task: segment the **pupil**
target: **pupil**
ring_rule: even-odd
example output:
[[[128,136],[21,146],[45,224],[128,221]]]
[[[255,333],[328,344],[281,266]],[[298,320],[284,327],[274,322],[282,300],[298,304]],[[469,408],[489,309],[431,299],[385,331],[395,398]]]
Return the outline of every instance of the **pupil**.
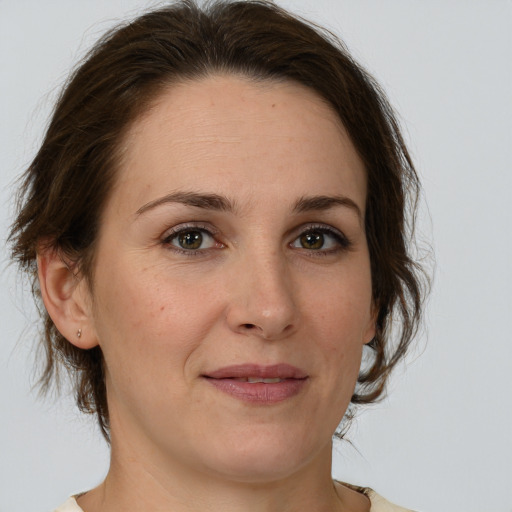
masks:
[[[304,248],[311,249],[321,249],[323,245],[324,241],[324,236],[320,233],[308,233],[301,236],[301,244]]]
[[[179,235],[179,244],[182,248],[187,249],[192,249],[192,250],[200,248],[203,238],[201,232],[197,231],[193,231],[189,232],[183,233]]]

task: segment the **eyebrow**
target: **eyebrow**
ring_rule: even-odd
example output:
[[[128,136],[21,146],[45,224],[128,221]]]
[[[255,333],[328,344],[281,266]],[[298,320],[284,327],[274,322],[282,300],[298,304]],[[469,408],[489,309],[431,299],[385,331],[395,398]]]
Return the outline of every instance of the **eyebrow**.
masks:
[[[351,199],[345,196],[335,195],[337,196],[331,196],[320,195],[316,196],[305,196],[299,199],[295,204],[293,211],[297,213],[301,213],[313,211],[322,211],[331,209],[338,206],[346,207],[355,212],[361,223],[363,220],[363,213],[357,204]]]
[[[139,208],[136,213],[138,215],[164,204],[171,203],[177,203],[189,206],[210,210],[233,212],[236,210],[235,203],[227,198],[216,194],[207,194],[191,192],[176,192],[164,196],[148,203]]]
[[[233,212],[237,210],[235,201],[231,200],[227,197],[216,194],[189,192],[174,192],[154,200],[144,205],[137,210],[135,214],[140,215],[147,211],[167,203],[176,203],[203,209],[216,211]],[[292,209],[293,213],[304,213],[314,211],[325,211],[340,206],[348,208],[354,212],[362,223],[363,215],[358,205],[351,199],[347,197],[338,195],[334,196],[319,195],[317,196],[303,196],[296,201]]]

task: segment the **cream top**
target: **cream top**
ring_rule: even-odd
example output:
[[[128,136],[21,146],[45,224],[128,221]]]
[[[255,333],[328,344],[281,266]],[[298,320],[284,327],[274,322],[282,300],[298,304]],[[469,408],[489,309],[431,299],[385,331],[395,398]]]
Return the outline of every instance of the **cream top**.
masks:
[[[370,512],[414,512],[409,509],[404,508],[393,504],[389,502],[369,488],[366,488],[362,490],[366,496],[370,499],[371,505]],[[54,512],[84,512],[77,503],[75,497],[70,497],[66,502],[56,509]]]

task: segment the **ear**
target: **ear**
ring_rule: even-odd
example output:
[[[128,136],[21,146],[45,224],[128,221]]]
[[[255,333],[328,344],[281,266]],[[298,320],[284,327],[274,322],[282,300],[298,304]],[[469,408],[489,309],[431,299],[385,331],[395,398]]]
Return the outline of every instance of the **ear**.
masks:
[[[378,314],[379,310],[372,300],[372,304],[368,321],[365,330],[363,334],[363,344],[367,344],[371,342],[374,338],[376,334],[376,329]]]
[[[92,313],[92,302],[88,285],[83,277],[77,276],[73,270],[73,266],[58,250],[50,249],[42,249],[38,254],[37,259],[40,288],[43,301],[47,311],[58,330],[69,342],[81,349],[90,349],[98,344]]]

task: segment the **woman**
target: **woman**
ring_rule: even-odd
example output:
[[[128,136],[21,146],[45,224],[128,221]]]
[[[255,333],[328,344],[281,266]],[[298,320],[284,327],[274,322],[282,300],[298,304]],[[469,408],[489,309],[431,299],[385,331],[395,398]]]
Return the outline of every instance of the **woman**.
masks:
[[[174,510],[249,510],[374,511],[399,510],[372,491],[331,481],[331,439],[351,405],[374,402],[382,395],[388,374],[405,353],[419,320],[421,299],[419,271],[406,250],[407,205],[417,197],[418,181],[392,112],[376,83],[353,61],[338,42],[268,2],[213,3],[205,11],[186,1],[147,14],[104,37],[72,76],[57,105],[41,149],[26,174],[20,211],[12,231],[13,255],[33,278],[44,309],[47,365],[43,384],[49,385],[58,364],[64,363],[74,379],[79,408],[94,414],[111,446],[111,467],[101,486],[69,500],[58,511]],[[402,320],[396,345],[389,338],[391,317]]]

